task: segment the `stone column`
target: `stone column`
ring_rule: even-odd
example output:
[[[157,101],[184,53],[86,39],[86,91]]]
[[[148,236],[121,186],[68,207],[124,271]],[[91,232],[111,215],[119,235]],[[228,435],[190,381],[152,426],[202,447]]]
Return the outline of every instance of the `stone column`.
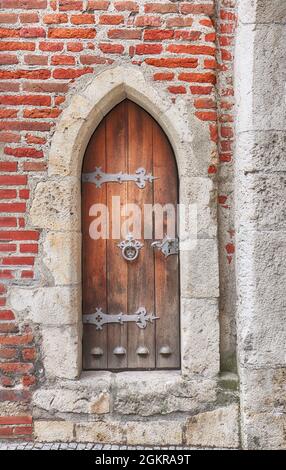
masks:
[[[238,12],[239,22],[236,41],[236,78],[237,116],[236,129],[237,133],[236,156],[236,216],[238,300],[237,312],[238,328],[238,350],[241,391],[241,403],[242,419],[241,426],[243,447],[249,449],[277,449],[286,447],[285,433],[286,419],[285,407],[286,357],[286,180],[286,141],[285,84],[286,0],[240,0]]]

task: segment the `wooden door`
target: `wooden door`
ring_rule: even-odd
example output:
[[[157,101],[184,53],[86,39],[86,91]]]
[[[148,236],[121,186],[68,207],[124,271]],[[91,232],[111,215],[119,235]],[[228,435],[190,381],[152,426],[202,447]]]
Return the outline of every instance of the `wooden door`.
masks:
[[[179,331],[179,253],[166,256],[158,246],[151,246],[155,240],[156,211],[151,218],[143,215],[146,207],[169,204],[175,209],[178,202],[178,177],[174,154],[166,136],[154,119],[138,105],[125,99],[105,117],[90,139],[83,162],[82,193],[83,273],[83,354],[84,369],[106,369],[113,370],[136,369],[168,369],[180,367]],[[131,237],[135,224],[123,233],[116,233],[112,215],[118,215],[127,203],[136,205],[142,212],[140,237],[130,239],[131,251],[118,246],[120,242],[126,245],[128,232]],[[101,223],[96,227],[100,230],[106,225],[106,238],[98,238],[93,235],[92,228],[100,213]],[[167,213],[163,212],[163,231],[167,231]],[[99,213],[97,204],[101,204],[108,209]],[[173,218],[176,232],[175,215],[170,212],[168,222]],[[117,174],[124,175],[122,182],[116,181]],[[123,214],[120,221],[126,225],[127,217]],[[136,252],[137,256],[133,261],[127,257]],[[141,248],[134,248],[135,241],[141,243]],[[146,232],[151,233],[148,239],[144,238]]]

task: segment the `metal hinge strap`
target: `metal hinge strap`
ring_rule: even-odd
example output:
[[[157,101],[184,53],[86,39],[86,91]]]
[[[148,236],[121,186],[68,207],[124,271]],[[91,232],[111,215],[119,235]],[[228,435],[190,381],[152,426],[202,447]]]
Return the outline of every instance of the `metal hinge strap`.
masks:
[[[88,324],[94,324],[97,330],[101,330],[103,325],[109,323],[115,323],[122,324],[126,322],[135,322],[139,328],[146,328],[148,322],[152,323],[154,319],[155,320],[159,318],[153,315],[153,313],[147,314],[146,307],[141,307],[133,314],[125,314],[121,313],[113,315],[104,313],[101,308],[96,308],[95,313],[89,314],[84,314],[83,319],[83,323]]]

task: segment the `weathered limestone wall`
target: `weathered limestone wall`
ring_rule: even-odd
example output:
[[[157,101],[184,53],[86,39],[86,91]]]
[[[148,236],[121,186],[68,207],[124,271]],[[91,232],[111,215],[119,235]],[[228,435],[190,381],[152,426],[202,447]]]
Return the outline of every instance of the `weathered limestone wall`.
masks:
[[[284,0],[267,1],[263,0],[240,0],[239,5],[239,23],[236,41],[235,74],[237,100],[236,147],[236,220],[238,311],[238,345],[242,419],[241,424],[243,446],[249,449],[286,448],[286,400],[286,309],[286,220],[285,216],[286,198],[286,161],[285,157],[286,143],[285,83],[286,5]]]

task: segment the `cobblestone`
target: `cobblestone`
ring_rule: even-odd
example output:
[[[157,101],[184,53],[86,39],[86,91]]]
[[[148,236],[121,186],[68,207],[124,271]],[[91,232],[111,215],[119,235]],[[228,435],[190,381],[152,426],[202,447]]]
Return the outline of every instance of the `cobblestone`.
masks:
[[[57,442],[53,443],[42,443],[12,442],[2,442],[0,445],[0,451],[9,450],[113,450],[169,450],[195,450],[194,448],[188,447],[171,446],[167,447],[160,447],[156,446],[152,447],[118,445],[87,443],[61,443]]]

